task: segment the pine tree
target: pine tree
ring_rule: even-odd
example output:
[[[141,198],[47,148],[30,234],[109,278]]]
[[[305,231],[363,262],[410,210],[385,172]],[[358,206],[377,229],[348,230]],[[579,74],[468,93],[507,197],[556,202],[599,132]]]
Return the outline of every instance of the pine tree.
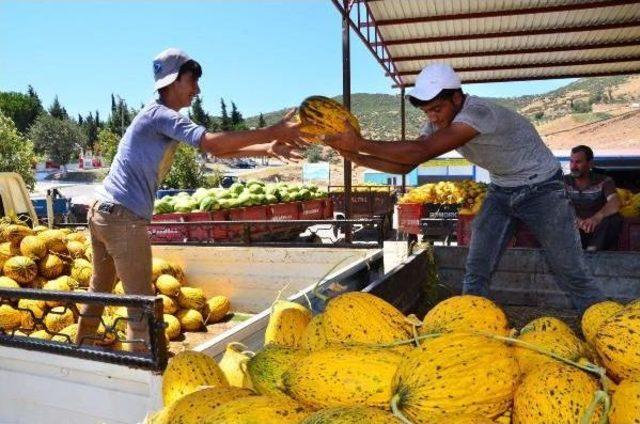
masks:
[[[83,126],[83,118],[81,114],[78,114],[78,124],[79,126]]]
[[[232,128],[235,130],[246,129],[246,126],[244,120],[241,113],[238,111],[237,107],[233,101],[232,103],[232,107],[231,120]]]
[[[96,120],[93,116],[91,112],[90,112],[85,121],[86,123],[85,127],[84,127],[87,138],[87,144],[90,149],[93,150],[98,137],[99,128],[98,128]]]
[[[258,128],[262,128],[266,126],[266,122],[264,118],[262,113],[260,113],[258,121]]]
[[[111,110],[112,116],[115,115],[116,111],[116,104],[114,95],[112,92],[111,97]]]
[[[100,111],[96,110],[95,119],[95,123],[97,128],[100,128],[101,126],[100,118],[99,116],[99,112]]]
[[[67,119],[68,119],[68,116],[66,110],[62,107],[60,103],[57,94],[54,99],[53,103],[49,109],[49,114],[55,118],[62,120]]]
[[[223,131],[227,131],[231,130],[231,121],[227,112],[226,104],[225,103],[223,99],[221,97],[221,128]]]
[[[192,105],[191,110],[189,114],[190,119],[195,123],[203,126],[209,130],[211,123],[211,118],[207,112],[203,109],[202,104],[202,100],[200,96],[196,96],[196,97]]]
[[[41,101],[34,88],[30,85],[28,85],[27,95],[37,103],[39,110],[38,114],[39,113],[43,111],[44,111]]]
[[[240,123],[241,116],[237,109],[237,108],[236,104],[232,101],[231,121],[232,126],[235,126]]]

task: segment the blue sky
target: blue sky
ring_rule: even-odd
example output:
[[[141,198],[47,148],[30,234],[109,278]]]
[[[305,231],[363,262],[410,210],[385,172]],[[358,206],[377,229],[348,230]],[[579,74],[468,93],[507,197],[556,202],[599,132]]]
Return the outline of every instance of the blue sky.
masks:
[[[33,85],[47,108],[56,94],[71,115],[99,110],[103,119],[109,111],[111,92],[119,95],[134,107],[153,98],[151,59],[166,47],[180,47],[202,64],[204,71],[201,87],[205,109],[218,115],[220,98],[234,101],[242,113],[247,116],[295,105],[310,94],[335,95],[342,94],[340,18],[330,0],[252,1],[189,1],[147,0],[125,1],[0,0],[0,90],[25,92],[28,84]],[[377,63],[359,40],[352,36],[352,92],[397,93]],[[483,96],[511,96],[540,93],[568,84],[571,80],[472,85],[466,87],[467,92]]]

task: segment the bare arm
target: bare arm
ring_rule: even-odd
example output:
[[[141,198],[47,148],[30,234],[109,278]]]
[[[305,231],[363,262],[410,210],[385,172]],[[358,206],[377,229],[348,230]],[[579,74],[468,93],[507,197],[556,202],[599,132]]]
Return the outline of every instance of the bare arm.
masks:
[[[353,153],[342,151],[339,153],[345,158],[359,165],[369,168],[375,169],[384,172],[395,174],[406,174],[411,171],[414,167],[412,166],[384,160],[370,155]]]
[[[263,157],[266,156],[277,158],[284,161],[295,161],[303,157],[297,152],[295,148],[288,146],[283,143],[278,141],[275,141],[270,143],[256,144],[231,152],[224,153],[216,156],[223,158]]]
[[[606,204],[603,207],[597,214],[600,214],[602,220],[603,219],[618,212],[621,207],[621,203],[620,199],[618,195],[614,193],[608,197]]]
[[[454,123],[448,127],[438,130],[431,135],[410,141],[384,141],[366,140],[351,128],[341,135],[324,139],[326,143],[342,152],[350,152],[357,155],[366,154],[382,160],[410,166],[412,168],[419,164],[459,147],[465,144],[479,133],[473,128],[463,123]]]
[[[583,220],[579,220],[578,224],[579,228],[588,233],[593,232],[597,226],[601,223],[603,219],[616,213],[620,210],[621,206],[621,202],[619,196],[615,193],[610,195],[607,199],[607,201],[603,207],[591,217]]]
[[[296,110],[291,110],[280,122],[268,127],[252,130],[228,132],[205,132],[200,141],[200,148],[204,151],[221,157],[227,154],[233,154],[239,150],[255,145],[266,144],[276,140],[295,147],[303,147],[305,144],[300,142],[300,124],[291,120]]]

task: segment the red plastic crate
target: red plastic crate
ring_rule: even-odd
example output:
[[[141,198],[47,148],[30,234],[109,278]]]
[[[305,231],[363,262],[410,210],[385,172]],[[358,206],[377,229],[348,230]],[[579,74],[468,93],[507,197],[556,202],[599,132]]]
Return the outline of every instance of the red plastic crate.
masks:
[[[323,219],[324,213],[324,201],[320,200],[301,201],[301,207],[300,220],[310,220]]]
[[[210,230],[210,224],[203,224],[199,225],[191,225],[187,226],[188,232],[188,237],[189,241],[207,241],[211,239]],[[211,212],[193,212],[185,215],[185,222],[211,221]]]
[[[149,225],[148,230],[151,243],[182,243],[188,240],[188,230],[187,226],[175,226],[168,224],[161,225]],[[168,214],[160,214],[152,216],[152,224],[155,222],[185,222],[185,214],[173,213]]]
[[[288,203],[281,203],[273,204],[269,205],[267,209],[268,213],[268,219],[276,221],[283,220],[295,220],[300,219],[300,208],[298,202],[290,202]]]
[[[458,219],[456,224],[456,228],[457,246],[467,246],[470,244],[472,229],[472,223],[475,215],[458,215]]]
[[[640,218],[628,218],[624,217],[622,225],[621,230],[619,237],[618,246],[618,250],[627,251],[640,251]]]
[[[258,220],[266,221],[268,218],[268,207],[263,205],[253,206],[243,208],[235,208],[230,210],[229,215],[229,221]],[[254,237],[261,236],[267,233],[268,229],[266,224],[251,225],[251,236]],[[244,230],[244,225],[229,226],[229,238],[241,238]]]
[[[323,218],[328,219],[333,219],[334,209],[334,205],[333,200],[329,199],[325,199],[323,200],[324,204],[324,211]]]
[[[400,231],[409,234],[420,234],[421,231],[420,226],[420,219],[424,217],[425,209],[423,204],[413,203],[398,204],[398,227]]]
[[[228,239],[228,227],[225,225],[212,225],[210,230],[210,234],[213,239],[219,241]],[[227,221],[229,213],[227,210],[219,210],[211,212],[211,221]]]
[[[283,203],[272,204],[267,207],[268,217],[269,221],[275,221],[296,220],[300,219],[300,212],[301,208],[299,202],[289,202]],[[289,233],[293,234],[297,231],[290,225],[269,224],[267,231],[270,235],[286,236]]]

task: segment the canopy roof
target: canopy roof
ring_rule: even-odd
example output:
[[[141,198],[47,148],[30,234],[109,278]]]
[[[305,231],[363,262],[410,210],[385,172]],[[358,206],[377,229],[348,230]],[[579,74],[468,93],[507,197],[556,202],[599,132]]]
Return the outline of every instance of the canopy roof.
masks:
[[[350,25],[390,76],[396,87],[412,86],[419,71],[428,63],[447,62],[455,68],[464,83],[471,83],[614,75],[640,72],[640,0],[413,0],[351,0],[347,7]],[[332,0],[336,7],[344,14],[344,0]]]

